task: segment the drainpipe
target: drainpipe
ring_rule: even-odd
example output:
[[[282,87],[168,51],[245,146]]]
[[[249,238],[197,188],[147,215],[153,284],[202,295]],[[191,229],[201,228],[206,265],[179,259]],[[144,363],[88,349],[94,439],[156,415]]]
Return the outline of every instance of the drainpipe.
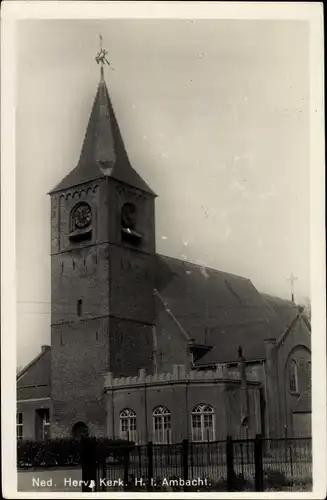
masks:
[[[273,437],[277,436],[278,432],[279,416],[279,408],[277,402],[278,398],[277,377],[276,350],[276,338],[269,338],[264,340],[265,345],[266,359],[265,367],[266,377],[266,391],[267,399],[266,401],[267,415],[269,423],[269,433],[268,437]]]

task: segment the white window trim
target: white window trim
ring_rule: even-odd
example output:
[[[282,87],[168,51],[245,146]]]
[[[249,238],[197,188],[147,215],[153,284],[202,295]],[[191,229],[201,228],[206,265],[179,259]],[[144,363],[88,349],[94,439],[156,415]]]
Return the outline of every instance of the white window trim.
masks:
[[[207,415],[211,415],[212,417],[212,438],[208,441],[212,442],[215,441],[215,430],[216,424],[215,413],[213,407],[210,406],[212,405],[204,404],[199,404],[195,406],[194,407],[191,413],[191,424],[192,442],[199,442],[197,443],[204,442],[202,443],[208,442],[207,435],[205,435],[204,416]],[[195,439],[195,429],[193,426],[193,416],[200,416],[201,425],[200,430],[201,428],[201,440],[197,439]],[[202,410],[200,411],[195,411],[196,408],[201,407],[199,406],[207,407],[211,408],[212,412],[207,412]]]
[[[50,410],[48,409],[44,409],[49,413],[44,413],[42,420],[42,435],[44,441],[45,439],[45,429],[50,429]],[[46,415],[48,416],[48,420],[46,420]],[[48,433],[48,437],[50,437],[49,435]]]
[[[24,438],[24,419],[23,414],[22,412],[18,412],[17,415],[22,415],[22,422],[18,424],[16,420],[16,436],[17,440],[23,440]],[[21,435],[19,438],[18,435],[18,429],[21,429]]]
[[[119,423],[120,435],[121,439],[127,439],[136,443],[137,441],[137,423],[136,412],[133,410],[129,408],[124,408],[120,413],[120,425]],[[122,427],[122,423],[124,420],[127,421],[127,431],[123,431]],[[132,419],[135,423],[135,429],[131,429],[131,423]]]
[[[166,406],[159,405],[153,409],[153,414],[152,412],[153,420],[152,424],[153,426],[153,442],[156,444],[172,444],[172,418],[170,410]],[[169,422],[170,424],[169,429],[165,430],[164,421],[164,416],[169,417]],[[160,419],[161,423],[161,429],[156,430],[155,425],[156,420]],[[160,414],[158,410],[162,410]],[[160,439],[157,439],[159,435]],[[154,412],[158,411],[158,413]]]

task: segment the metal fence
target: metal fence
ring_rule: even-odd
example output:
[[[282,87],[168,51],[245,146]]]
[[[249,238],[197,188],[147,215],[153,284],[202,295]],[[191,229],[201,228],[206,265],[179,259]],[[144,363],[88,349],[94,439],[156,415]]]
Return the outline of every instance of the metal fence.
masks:
[[[176,444],[153,444],[130,446],[124,450],[124,445],[119,445],[119,453],[112,446],[103,460],[99,460],[91,453],[90,443],[84,448],[89,461],[83,467],[87,477],[95,476],[95,491],[111,491],[115,490],[140,491],[256,491],[273,490],[277,491],[310,490],[312,486],[312,465],[311,438],[268,439],[256,435],[256,439],[233,440],[229,437],[224,441],[197,443],[186,441]],[[95,471],[92,476],[91,468]]]
[[[238,491],[310,491],[312,487],[312,459],[311,438],[292,438],[270,439],[258,436],[250,439],[233,439],[229,436],[225,441],[203,442],[194,442],[187,440],[174,444],[155,444],[151,442],[145,445],[136,445],[130,442],[105,438],[84,438],[80,441],[68,439],[57,439],[40,442],[19,441],[17,448],[17,468],[26,470],[37,467],[46,469],[80,465],[82,470],[83,491]]]

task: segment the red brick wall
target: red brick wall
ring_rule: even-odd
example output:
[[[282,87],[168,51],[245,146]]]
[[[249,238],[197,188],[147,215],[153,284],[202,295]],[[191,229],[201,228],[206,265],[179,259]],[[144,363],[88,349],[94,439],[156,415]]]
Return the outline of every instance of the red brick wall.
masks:
[[[103,398],[103,372],[110,370],[119,375],[131,375],[144,366],[150,373],[153,365],[153,342],[152,325],[154,321],[153,275],[152,252],[154,248],[154,198],[110,179],[104,179],[98,182],[83,185],[52,196],[51,224],[52,258],[51,278],[52,282],[52,396],[54,401],[53,420],[53,435],[70,435],[72,426],[79,420],[88,424],[91,434],[101,435],[106,432],[106,410]],[[139,219],[138,230],[145,234],[142,244],[138,250],[121,246],[120,208],[128,200],[138,205]],[[92,209],[92,239],[81,243],[72,243],[69,239],[71,209],[80,200],[88,201]],[[79,317],[77,302],[82,299],[82,312]]]
[[[73,424],[80,420],[89,425],[93,422],[96,427],[96,434],[104,432],[105,423],[105,414],[102,401],[103,383],[103,373],[108,369],[109,363],[108,318],[95,319],[77,322],[52,327],[52,395],[54,402],[54,423],[57,428],[57,434],[70,434]]]
[[[149,374],[153,373],[153,338],[152,325],[148,325],[134,321],[112,318],[110,318],[110,326],[109,330],[110,342],[110,371],[116,376],[134,376],[138,374],[140,368],[145,368]]]
[[[80,320],[77,314],[77,301],[82,298],[83,301],[82,306],[83,318],[90,318],[107,316],[109,313],[109,272],[108,253],[109,245],[105,243],[94,246],[75,249],[69,252],[52,255],[51,260],[52,306],[52,313],[51,322],[55,325]]]
[[[154,259],[153,255],[126,248],[120,246],[112,245],[109,250],[110,270],[110,314],[116,317],[134,320],[149,324],[154,324],[155,320],[154,315],[154,296],[153,292],[154,286]]]

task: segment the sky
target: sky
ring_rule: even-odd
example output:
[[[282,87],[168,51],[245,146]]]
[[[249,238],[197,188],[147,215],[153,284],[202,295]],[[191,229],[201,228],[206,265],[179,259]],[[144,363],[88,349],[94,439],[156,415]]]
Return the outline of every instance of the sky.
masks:
[[[309,298],[309,50],[308,27],[306,21],[226,20],[109,20],[99,21],[46,21],[20,21],[17,39],[16,146],[17,347],[17,363],[21,367],[39,353],[41,344],[50,344],[50,306],[51,294],[50,271],[50,200],[47,193],[77,164],[99,78],[99,69],[94,59],[99,47],[98,34],[101,33],[113,69],[105,68],[106,82],[132,165],[156,193],[156,238],[157,252],[247,277],[262,292],[290,299],[291,289],[287,276],[296,275],[295,297],[298,302]]]

